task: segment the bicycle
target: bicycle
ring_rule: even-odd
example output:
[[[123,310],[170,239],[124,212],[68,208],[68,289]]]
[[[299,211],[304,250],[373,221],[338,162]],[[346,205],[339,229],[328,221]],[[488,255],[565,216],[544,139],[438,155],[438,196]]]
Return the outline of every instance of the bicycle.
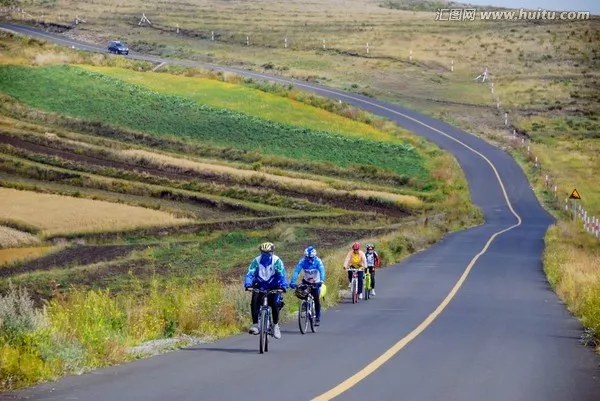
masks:
[[[364,292],[363,298],[366,300],[370,299],[370,296],[372,288],[371,274],[368,269],[369,268],[365,269],[363,284],[363,294]]]
[[[264,352],[268,352],[268,336],[274,336],[272,320],[272,312],[271,308],[268,304],[268,295],[283,291],[278,289],[274,290],[263,290],[254,288],[253,291],[262,294],[261,304],[262,304],[259,310],[259,317],[258,321],[259,327],[259,353],[263,354]]]
[[[352,296],[352,300],[353,304],[358,303],[359,296],[358,291],[358,272],[362,270],[361,269],[349,268],[346,270],[352,272],[352,277],[350,286],[351,288]]]
[[[308,330],[308,325],[310,324],[311,331],[315,334],[315,324],[314,320],[316,316],[315,303],[312,294],[312,289],[316,287],[311,284],[301,284],[296,287],[295,295],[302,300],[298,312],[298,321],[300,332],[304,335]]]

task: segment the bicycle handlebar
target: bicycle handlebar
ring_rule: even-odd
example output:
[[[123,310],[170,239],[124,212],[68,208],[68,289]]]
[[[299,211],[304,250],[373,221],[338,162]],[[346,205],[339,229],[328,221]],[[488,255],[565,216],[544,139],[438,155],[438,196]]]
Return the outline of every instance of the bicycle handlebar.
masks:
[[[252,290],[254,292],[258,293],[262,293],[271,294],[279,292],[284,292],[284,289],[277,289],[263,290],[255,288],[249,288],[248,291]]]

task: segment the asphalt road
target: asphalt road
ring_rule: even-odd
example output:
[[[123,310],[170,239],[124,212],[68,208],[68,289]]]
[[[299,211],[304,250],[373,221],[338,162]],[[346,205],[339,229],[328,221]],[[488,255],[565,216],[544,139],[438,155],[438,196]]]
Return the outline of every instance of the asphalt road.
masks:
[[[346,302],[324,313],[323,321],[316,334],[301,335],[295,323],[283,325],[283,339],[273,340],[269,354],[257,354],[258,337],[244,334],[211,344],[194,347],[49,383],[0,397],[6,399],[51,400],[125,400],[129,401],[174,400],[265,400],[292,401],[318,399],[354,400],[567,401],[600,401],[600,358],[578,342],[583,330],[550,289],[542,269],[543,236],[552,219],[538,203],[522,171],[509,155],[470,134],[434,119],[395,105],[321,86],[275,77],[277,81],[291,82],[306,90],[342,100],[388,118],[454,154],[466,174],[473,200],[484,212],[487,221],[484,225],[448,236],[431,248],[377,273],[377,298],[356,305]],[[106,51],[101,48],[26,28],[0,24],[7,28],[89,51]],[[129,58],[202,67],[200,63],[131,54]],[[269,76],[232,68],[214,67],[260,78]]]

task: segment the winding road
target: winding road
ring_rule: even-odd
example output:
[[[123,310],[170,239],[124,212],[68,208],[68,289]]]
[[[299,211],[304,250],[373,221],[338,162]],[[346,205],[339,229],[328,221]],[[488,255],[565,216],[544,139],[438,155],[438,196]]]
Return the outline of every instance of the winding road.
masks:
[[[269,354],[257,354],[258,337],[245,334],[78,376],[72,376],[17,392],[0,395],[0,399],[113,401],[211,400],[275,400],[280,401],[325,400],[498,401],[600,401],[600,358],[579,342],[583,329],[549,287],[542,269],[543,237],[553,219],[539,204],[522,170],[508,154],[474,136],[440,121],[390,103],[317,85],[238,69],[131,53],[128,58],[229,71],[257,78],[291,83],[305,90],[344,101],[394,121],[399,125],[436,143],[456,157],[467,177],[473,202],[483,210],[486,221],[484,225],[448,235],[436,245],[378,273],[377,298],[357,305],[344,302],[324,312],[322,324],[316,334],[300,335],[295,322],[283,325],[282,338],[271,342]],[[0,24],[4,28],[87,51],[106,52],[103,47],[82,43],[27,27]]]

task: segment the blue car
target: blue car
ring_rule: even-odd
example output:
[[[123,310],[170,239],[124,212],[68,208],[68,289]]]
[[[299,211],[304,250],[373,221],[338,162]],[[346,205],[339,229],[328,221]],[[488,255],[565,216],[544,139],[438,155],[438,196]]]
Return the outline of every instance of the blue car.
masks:
[[[123,42],[119,41],[111,41],[108,46],[108,52],[116,54],[120,54],[127,55],[129,54],[129,50],[128,48]]]

